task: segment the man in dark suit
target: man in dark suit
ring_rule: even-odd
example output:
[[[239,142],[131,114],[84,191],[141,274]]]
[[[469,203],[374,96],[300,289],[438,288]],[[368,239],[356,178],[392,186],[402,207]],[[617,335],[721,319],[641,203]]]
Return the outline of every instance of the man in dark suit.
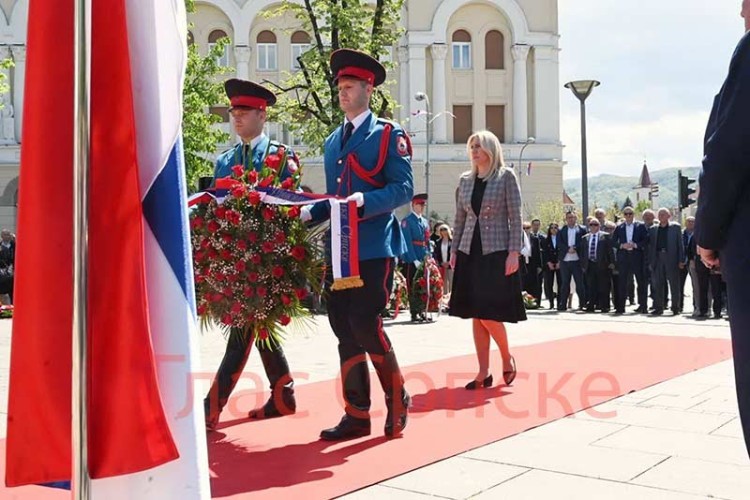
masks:
[[[625,221],[616,228],[613,235],[613,245],[616,252],[616,267],[619,275],[618,282],[619,288],[618,301],[615,305],[616,313],[621,314],[625,312],[625,301],[628,294],[627,289],[629,284],[634,278],[637,283],[638,307],[637,312],[647,313],[647,297],[648,286],[644,272],[645,249],[648,243],[648,232],[644,224],[634,220],[634,208],[629,206],[622,209]]]
[[[680,312],[684,312],[684,299],[685,295],[684,290],[687,278],[690,274],[692,282],[692,276],[690,273],[691,261],[694,261],[695,253],[695,243],[693,237],[695,221],[694,217],[690,216],[685,219],[685,228],[683,231],[683,247],[685,251],[685,265],[680,271],[680,289],[681,295],[680,308]],[[694,310],[697,309],[695,301],[696,293],[695,285],[693,282],[693,293],[692,291]]]
[[[540,223],[539,219],[532,220],[530,230],[528,234],[531,247],[531,254],[528,263],[528,288],[526,291],[536,299],[538,304],[541,304],[542,288],[542,273],[543,269],[542,250],[542,241],[545,237],[539,232],[540,228]]]
[[[598,219],[592,219],[589,223],[589,233],[583,236],[579,253],[582,257],[581,262],[585,273],[586,281],[587,312],[593,312],[598,309],[605,313],[610,311],[610,295],[611,273],[614,266],[615,258],[610,236],[600,230],[600,223]]]
[[[573,212],[567,212],[566,217],[566,225],[557,233],[557,247],[560,266],[561,278],[560,294],[558,298],[558,311],[566,311],[570,289],[571,278],[575,280],[576,291],[579,301],[579,307],[582,308],[586,304],[585,285],[580,253],[582,237],[586,232],[584,227],[577,224],[577,215]]]
[[[680,270],[684,267],[685,255],[683,244],[681,227],[676,223],[670,221],[671,213],[667,208],[660,208],[658,212],[659,225],[652,226],[649,230],[649,237],[648,260],[652,277],[652,292],[654,296],[654,308],[653,315],[662,315],[665,308],[666,302],[665,285],[668,283],[672,299],[671,308],[674,315],[679,314],[680,302]]]
[[[738,44],[730,64],[729,74],[720,92],[715,98],[705,136],[703,166],[700,177],[700,196],[696,218],[695,236],[699,253],[705,264],[712,267],[719,265],[719,252],[721,252],[721,267],[727,284],[736,382],[739,410],[746,445],[750,453],[750,306],[750,266],[746,263],[750,252],[750,232],[746,229],[750,223],[750,133],[748,114],[750,107],[750,33],[750,0],[743,0],[742,7],[746,33]]]

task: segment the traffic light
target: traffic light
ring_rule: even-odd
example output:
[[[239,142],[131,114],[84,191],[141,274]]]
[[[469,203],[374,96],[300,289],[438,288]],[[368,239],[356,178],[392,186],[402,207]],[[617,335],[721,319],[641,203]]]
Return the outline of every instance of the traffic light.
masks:
[[[691,204],[695,203],[695,199],[690,198],[690,195],[694,194],[697,191],[689,185],[693,184],[696,181],[687,177],[682,175],[681,172],[678,172],[678,190],[679,208],[682,209],[686,208]]]

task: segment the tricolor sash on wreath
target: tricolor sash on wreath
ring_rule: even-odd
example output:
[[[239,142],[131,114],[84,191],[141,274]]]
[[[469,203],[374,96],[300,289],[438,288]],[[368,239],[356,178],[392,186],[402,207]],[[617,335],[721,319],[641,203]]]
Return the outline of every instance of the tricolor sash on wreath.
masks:
[[[340,290],[365,286],[359,274],[358,239],[358,227],[359,219],[356,202],[339,199],[333,196],[291,191],[274,187],[256,187],[255,190],[261,194],[261,202],[273,205],[308,205],[327,201],[331,206],[331,248],[332,268],[334,280],[330,290]],[[237,184],[236,179],[216,179],[216,187],[196,194],[190,197],[188,201],[189,206],[209,202],[214,199],[221,205],[232,187],[232,183]]]

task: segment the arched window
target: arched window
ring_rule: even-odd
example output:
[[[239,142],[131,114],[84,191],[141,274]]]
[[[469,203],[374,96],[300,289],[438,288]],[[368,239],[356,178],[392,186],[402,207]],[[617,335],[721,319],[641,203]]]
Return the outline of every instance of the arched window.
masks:
[[[257,44],[257,69],[260,71],[275,71],[278,69],[277,58],[277,42],[275,34],[270,31],[266,30],[259,33],[256,40]]]
[[[208,45],[210,51],[219,41],[224,38],[228,38],[225,31],[217,29],[212,31],[209,35],[208,40]],[[217,64],[221,66],[229,66],[229,44],[225,44],[223,54],[216,60]]]
[[[298,58],[310,48],[310,41],[311,39],[309,34],[303,31],[297,31],[292,34],[291,41],[291,67],[294,71],[300,69]]]
[[[458,30],[453,33],[452,40],[452,65],[453,69],[471,69],[471,36],[466,30]]]
[[[505,53],[504,36],[500,31],[492,30],[487,33],[485,37],[485,69],[504,69],[504,57]]]

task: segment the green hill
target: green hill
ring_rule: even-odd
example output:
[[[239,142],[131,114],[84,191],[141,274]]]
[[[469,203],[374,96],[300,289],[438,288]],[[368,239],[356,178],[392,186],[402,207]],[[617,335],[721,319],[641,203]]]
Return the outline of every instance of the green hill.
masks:
[[[589,178],[589,206],[594,207],[611,207],[615,202],[621,207],[628,195],[635,204],[635,192],[633,188],[638,182],[638,176],[629,177],[603,174],[598,176]],[[659,193],[658,206],[677,207],[677,182],[678,170],[682,170],[682,173],[692,179],[697,179],[700,167],[685,167],[681,168],[670,168],[650,171],[651,181],[659,184]],[[576,203],[580,203],[581,195],[581,178],[564,180],[564,189]]]

